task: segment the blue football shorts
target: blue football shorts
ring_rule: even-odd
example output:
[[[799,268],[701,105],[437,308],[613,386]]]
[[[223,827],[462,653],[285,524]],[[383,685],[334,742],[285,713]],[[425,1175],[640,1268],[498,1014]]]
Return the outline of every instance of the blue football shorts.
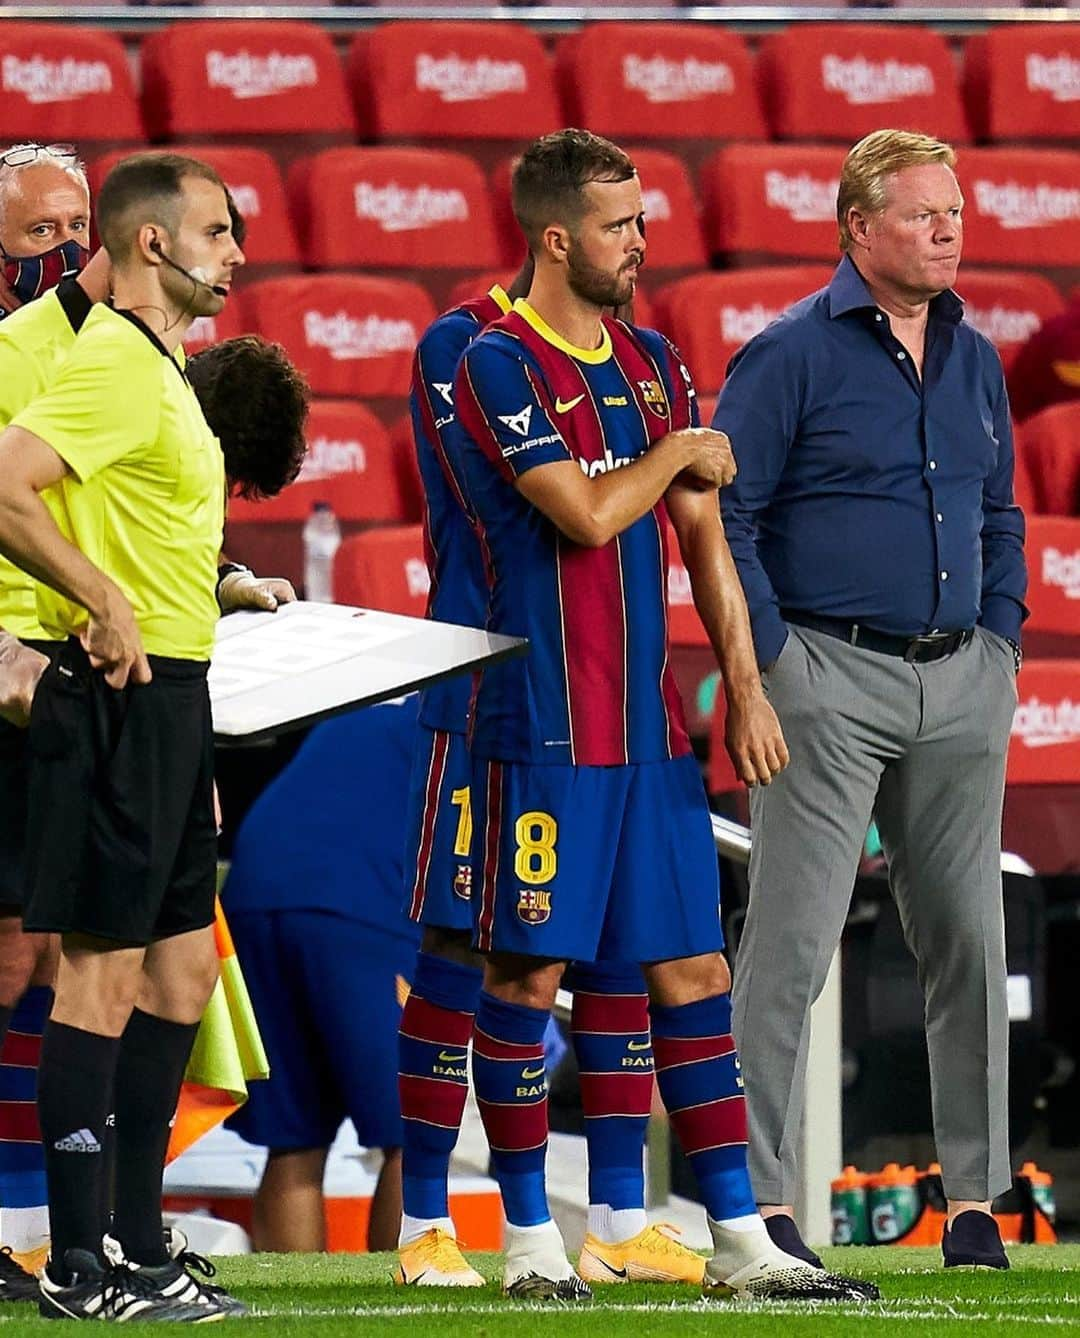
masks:
[[[473,921],[471,853],[472,813],[470,801],[470,765],[465,734],[420,728],[410,784],[405,857],[405,914],[422,925],[473,932]]]
[[[475,759],[472,767],[474,816],[473,888],[477,907],[476,944],[481,951],[519,954],[560,960],[646,962],[691,956],[722,949],[719,872],[706,797],[696,759],[690,754],[676,759],[608,767],[504,763]]]
[[[361,1146],[384,1148],[401,1146],[402,1132],[398,1094],[398,1024],[407,987],[413,976],[417,948],[413,943],[331,912],[303,910],[237,911],[229,914],[230,927],[270,1064],[271,1078],[249,1084],[249,1101],[228,1120],[229,1127],[253,1144],[286,1151],[329,1146],[345,1117],[352,1118]]]

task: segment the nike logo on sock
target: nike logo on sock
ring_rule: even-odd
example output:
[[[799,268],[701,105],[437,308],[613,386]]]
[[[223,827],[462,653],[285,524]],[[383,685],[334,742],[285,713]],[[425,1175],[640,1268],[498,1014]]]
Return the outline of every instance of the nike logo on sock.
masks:
[[[521,1075],[523,1080],[531,1080],[543,1076],[545,1072],[545,1066],[541,1065],[535,1069],[523,1069]]]
[[[438,1057],[441,1062],[448,1063],[463,1063],[467,1058],[467,1053],[457,1054],[451,1054],[441,1050]]]
[[[637,1042],[633,1041],[629,1042],[627,1047],[630,1052],[638,1052],[648,1050],[651,1046],[651,1041],[647,1040],[643,1042]]]

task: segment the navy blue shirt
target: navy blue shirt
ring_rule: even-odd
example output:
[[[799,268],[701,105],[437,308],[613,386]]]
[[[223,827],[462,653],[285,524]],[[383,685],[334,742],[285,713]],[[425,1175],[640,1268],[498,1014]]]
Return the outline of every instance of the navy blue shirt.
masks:
[[[407,941],[418,943],[420,930],[405,917],[402,896],[410,770],[418,732],[418,697],[412,694],[402,702],[367,707],[331,719],[313,728],[293,760],[267,787],[248,811],[236,835],[231,866],[222,899],[227,914],[238,911],[318,910],[337,914]]]
[[[712,424],[730,436],[739,469],[735,482],[720,493],[725,530],[747,599],[759,665],[768,665],[778,657],[787,635],[781,609],[833,617],[904,637],[982,625],[1001,636],[1018,641],[1026,589],[1023,516],[1013,499],[1013,444],[1002,367],[993,345],[963,320],[963,303],[949,290],[930,302],[922,379],[852,261],[845,256],[828,286],[795,305],[733,356]]]

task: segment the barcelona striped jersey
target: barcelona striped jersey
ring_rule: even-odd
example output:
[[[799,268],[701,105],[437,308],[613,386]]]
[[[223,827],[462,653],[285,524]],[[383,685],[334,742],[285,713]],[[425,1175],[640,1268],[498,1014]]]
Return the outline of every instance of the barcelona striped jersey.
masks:
[[[524,300],[492,324],[468,346],[455,385],[456,408],[464,434],[464,476],[483,542],[491,587],[488,626],[492,631],[529,638],[529,655],[485,672],[476,700],[472,747],[478,757],[538,764],[613,765],[664,760],[687,753],[690,745],[669,658],[667,599],[667,519],[663,501],[602,548],[577,546],[514,488],[515,481],[531,468],[559,461],[575,461],[589,477],[630,464],[666,433],[698,424],[696,399],[688,371],[662,334],[605,318],[600,348],[584,351],[565,342]]]
[[[486,325],[510,311],[510,300],[497,285],[484,297],[464,303],[439,317],[424,333],[414,356],[410,405],[415,446],[425,497],[424,534],[426,559],[431,580],[427,617],[466,626],[484,627],[487,611],[488,587],[482,552],[477,540],[461,474],[461,434],[454,407],[454,381],[456,369],[464,350]],[[472,685],[468,676],[458,676],[429,687],[422,693],[420,719],[424,727],[456,733],[465,733]]]

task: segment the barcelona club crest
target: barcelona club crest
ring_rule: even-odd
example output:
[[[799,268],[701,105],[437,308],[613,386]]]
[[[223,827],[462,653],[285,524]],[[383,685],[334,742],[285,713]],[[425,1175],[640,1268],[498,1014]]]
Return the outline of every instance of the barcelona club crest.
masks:
[[[541,925],[549,920],[551,913],[551,891],[546,889],[531,889],[519,888],[517,915],[527,925]]]
[[[655,380],[641,380],[637,383],[644,402],[653,413],[660,417],[666,418],[668,414],[668,406],[664,391],[660,383]]]
[[[458,864],[453,883],[453,891],[456,896],[466,901],[471,899],[472,889],[472,870],[469,864]]]

